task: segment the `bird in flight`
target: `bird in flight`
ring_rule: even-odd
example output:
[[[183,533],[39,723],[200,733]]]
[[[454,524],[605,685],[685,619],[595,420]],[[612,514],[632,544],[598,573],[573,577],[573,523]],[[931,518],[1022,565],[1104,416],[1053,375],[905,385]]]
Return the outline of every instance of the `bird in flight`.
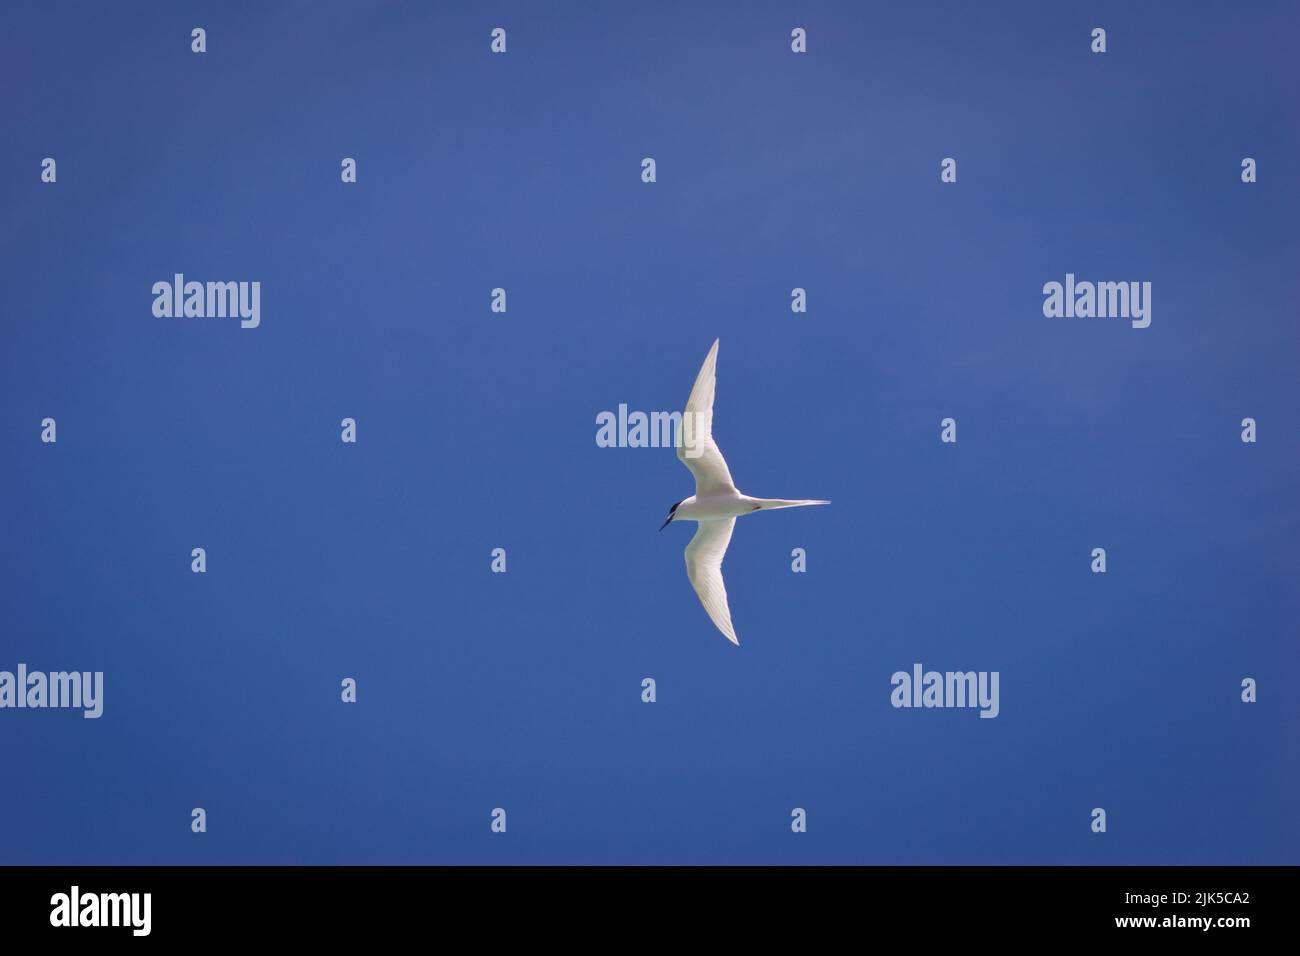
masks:
[[[715,340],[702,365],[684,411],[677,455],[695,477],[696,494],[671,506],[667,518],[659,530],[676,520],[695,520],[699,527],[685,550],[685,562],[689,579],[709,617],[726,638],[737,646],[739,641],[732,623],[721,567],[738,516],[762,510],[829,504],[826,500],[794,500],[753,498],[736,489],[726,463],[712,435],[712,422],[719,340]]]

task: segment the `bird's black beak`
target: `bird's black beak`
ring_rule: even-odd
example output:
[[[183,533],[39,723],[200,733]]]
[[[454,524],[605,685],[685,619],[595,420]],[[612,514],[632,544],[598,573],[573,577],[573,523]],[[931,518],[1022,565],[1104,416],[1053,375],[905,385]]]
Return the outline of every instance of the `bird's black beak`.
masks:
[[[671,513],[659,529],[661,531],[673,520],[673,516]]]

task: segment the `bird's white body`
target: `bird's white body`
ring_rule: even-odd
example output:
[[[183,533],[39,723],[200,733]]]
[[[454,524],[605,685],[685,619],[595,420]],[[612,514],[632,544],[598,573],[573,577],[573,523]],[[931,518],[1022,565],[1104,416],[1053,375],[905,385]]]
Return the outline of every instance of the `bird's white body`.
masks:
[[[708,520],[725,520],[760,510],[831,503],[827,501],[768,499],[754,498],[736,490],[731,493],[718,493],[702,496],[694,495],[680,502],[674,513],[674,520],[682,519],[699,521]]]
[[[674,520],[720,520],[737,517],[758,509],[758,502],[739,492],[731,494],[719,494],[700,496],[693,495],[681,502],[674,513]]]
[[[715,340],[698,375],[682,417],[686,432],[677,454],[696,478],[696,494],[671,507],[665,526],[676,520],[698,521],[698,529],[685,551],[688,576],[704,608],[720,631],[734,644],[740,643],[733,627],[721,570],[721,564],[732,535],[736,518],[756,511],[827,504],[824,500],[759,499],[746,495],[736,488],[724,459],[712,436],[712,418],[716,379],[716,360],[719,342]]]

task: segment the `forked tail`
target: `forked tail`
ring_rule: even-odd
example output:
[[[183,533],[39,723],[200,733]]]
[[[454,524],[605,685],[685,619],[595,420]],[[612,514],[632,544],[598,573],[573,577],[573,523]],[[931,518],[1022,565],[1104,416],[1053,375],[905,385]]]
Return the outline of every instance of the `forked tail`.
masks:
[[[753,499],[757,504],[757,508],[763,510],[830,504],[830,500],[797,500],[775,499]]]

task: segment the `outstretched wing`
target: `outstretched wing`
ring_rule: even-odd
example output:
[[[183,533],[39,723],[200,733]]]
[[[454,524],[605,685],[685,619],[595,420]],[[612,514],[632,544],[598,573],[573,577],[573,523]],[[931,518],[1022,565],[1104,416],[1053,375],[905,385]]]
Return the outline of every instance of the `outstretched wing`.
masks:
[[[731,619],[721,568],[722,562],[734,529],[735,518],[699,521],[697,531],[685,550],[685,559],[688,576],[704,608],[715,625],[734,644],[739,644]]]
[[[681,439],[677,451],[679,458],[696,477],[696,497],[736,490],[724,457],[712,437],[712,420],[716,381],[716,362],[719,342],[716,338],[698,374],[682,417]]]

